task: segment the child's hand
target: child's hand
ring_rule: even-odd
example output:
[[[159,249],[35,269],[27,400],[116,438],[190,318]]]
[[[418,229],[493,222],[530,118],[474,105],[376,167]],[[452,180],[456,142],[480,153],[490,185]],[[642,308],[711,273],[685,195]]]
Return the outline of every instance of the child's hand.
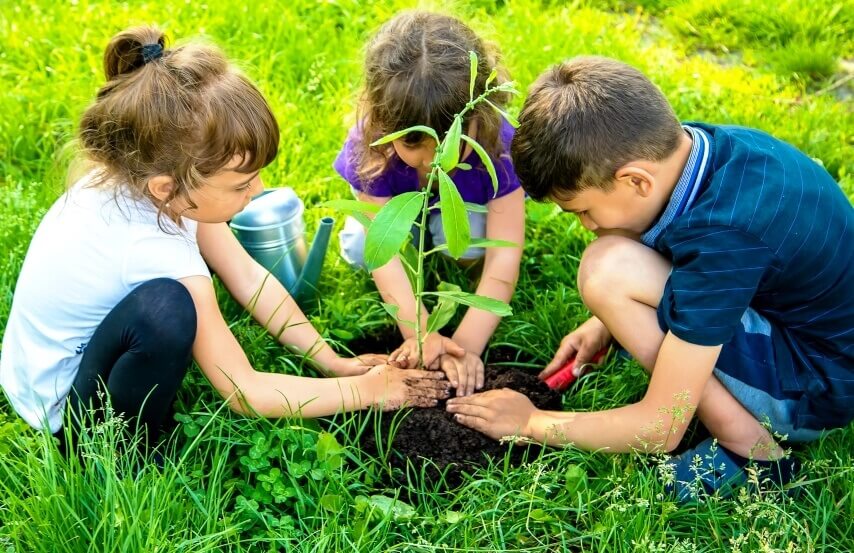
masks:
[[[465,397],[458,397],[449,399],[446,406],[447,411],[455,414],[454,419],[461,424],[483,433],[492,438],[497,440],[507,436],[530,437],[529,423],[533,415],[537,412],[537,408],[532,404],[528,397],[518,392],[506,388],[498,390],[491,390]]]
[[[562,339],[561,344],[552,360],[537,377],[544,380],[559,369],[570,359],[574,356],[576,360],[575,366],[577,371],[582,370],[584,365],[592,360],[595,354],[610,343],[612,336],[603,323],[596,317],[592,317]]]
[[[387,363],[388,356],[379,354],[365,354],[351,358],[346,358],[338,357],[330,364],[329,371],[334,376],[340,377],[361,375],[367,372],[374,366]]]
[[[405,407],[435,407],[439,400],[448,398],[450,394],[450,383],[441,372],[415,369],[407,370],[386,364],[377,366],[371,369],[368,374],[371,379],[371,386],[374,391],[373,406],[386,411],[396,410]]]
[[[450,382],[452,387],[456,389],[456,396],[467,396],[472,394],[478,389],[482,388],[484,384],[484,365],[482,359],[478,356],[467,351],[463,357],[457,357],[445,354],[439,357],[431,368],[437,368],[443,371]]]
[[[436,332],[431,332],[424,337],[422,346],[423,366],[428,367],[432,365],[440,355],[446,354],[462,358],[466,351],[450,339]],[[388,362],[402,368],[414,368],[418,366],[418,343],[414,337],[405,340],[402,345],[389,355]]]

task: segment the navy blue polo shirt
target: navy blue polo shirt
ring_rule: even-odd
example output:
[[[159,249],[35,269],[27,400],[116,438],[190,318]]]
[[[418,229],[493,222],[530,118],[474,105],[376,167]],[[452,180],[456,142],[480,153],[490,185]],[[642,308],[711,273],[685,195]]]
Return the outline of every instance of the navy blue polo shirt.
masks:
[[[783,391],[807,396],[806,406],[799,415],[800,424],[815,428],[842,426],[854,418],[854,208],[833,179],[820,165],[794,147],[763,132],[747,128],[689,123],[684,126],[694,139],[690,158],[660,219],[642,237],[643,242],[671,260],[673,265],[658,311],[660,324],[683,340],[700,345],[726,344],[740,328],[740,321],[748,306],[772,323],[776,366]]]

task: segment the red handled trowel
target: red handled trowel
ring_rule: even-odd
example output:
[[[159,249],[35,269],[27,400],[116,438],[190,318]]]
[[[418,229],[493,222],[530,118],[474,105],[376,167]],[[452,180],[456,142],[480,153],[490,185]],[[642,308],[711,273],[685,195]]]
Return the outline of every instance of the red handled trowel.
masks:
[[[545,384],[552,390],[560,391],[564,390],[574,381],[578,378],[574,373],[576,362],[576,358],[572,357],[556,372],[551,375],[544,380]],[[607,346],[594,355],[592,359],[582,367],[582,374],[587,371],[590,366],[598,364],[603,360],[606,355],[609,348]]]

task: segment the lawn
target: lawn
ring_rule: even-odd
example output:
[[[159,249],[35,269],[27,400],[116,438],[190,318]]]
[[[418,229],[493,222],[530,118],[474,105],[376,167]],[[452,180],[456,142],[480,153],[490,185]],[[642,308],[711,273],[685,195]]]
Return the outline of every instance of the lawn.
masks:
[[[373,420],[366,413],[337,417],[321,425],[313,421],[249,419],[230,414],[198,371],[193,370],[179,393],[175,431],[162,469],[152,460],[116,453],[119,419],[101,425],[86,444],[85,464],[56,455],[46,437],[29,429],[0,398],[0,551],[644,551],[850,551],[854,545],[854,425],[794,451],[806,468],[788,495],[766,492],[680,508],[663,495],[656,468],[661,459],[588,453],[569,448],[534,455],[520,468],[497,462],[466,477],[459,488],[427,483],[414,470],[405,486],[389,486],[384,462],[361,451],[358,433]],[[352,120],[360,78],[361,47],[378,25],[401,9],[418,5],[454,13],[501,47],[508,70],[523,91],[547,65],[577,54],[609,55],[639,67],[661,87],[681,119],[753,126],[787,140],[820,161],[854,199],[852,68],[854,61],[854,6],[850,2],[653,0],[562,3],[548,0],[433,2],[334,0],[163,2],[50,1],[0,2],[0,256],[0,335],[5,326],[18,273],[37,222],[63,190],[75,123],[102,82],[101,55],[110,35],[132,24],[157,23],[174,40],[203,34],[222,46],[262,88],[282,126],[280,156],[262,174],[268,186],[292,186],[306,203],[310,228],[323,215],[341,216],[316,204],[349,194],[330,166]],[[590,236],[574,220],[549,206],[528,202],[525,258],[511,317],[501,323],[486,358],[500,354],[533,371],[547,362],[562,336],[587,317],[574,284],[577,262]],[[396,333],[367,275],[351,271],[339,257],[334,239],[321,278],[321,302],[309,313],[314,325],[340,350]],[[639,399],[647,380],[640,366],[628,361],[612,361],[571,388],[562,399],[567,410],[604,409]],[[299,357],[285,352],[220,290],[222,308],[253,363],[262,370],[312,374]],[[467,274],[451,271],[455,282],[469,287]]]

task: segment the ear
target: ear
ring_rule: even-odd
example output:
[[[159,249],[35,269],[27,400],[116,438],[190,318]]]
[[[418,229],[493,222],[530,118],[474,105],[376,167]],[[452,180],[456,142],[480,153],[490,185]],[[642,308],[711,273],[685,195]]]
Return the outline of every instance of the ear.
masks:
[[[615,178],[618,182],[622,182],[632,187],[638,196],[646,197],[650,196],[656,183],[655,179],[650,171],[641,164],[629,163],[619,168],[616,172]]]
[[[175,183],[171,177],[163,175],[158,175],[149,179],[148,184],[148,189],[152,196],[161,202],[163,202],[172,195],[175,188]]]

